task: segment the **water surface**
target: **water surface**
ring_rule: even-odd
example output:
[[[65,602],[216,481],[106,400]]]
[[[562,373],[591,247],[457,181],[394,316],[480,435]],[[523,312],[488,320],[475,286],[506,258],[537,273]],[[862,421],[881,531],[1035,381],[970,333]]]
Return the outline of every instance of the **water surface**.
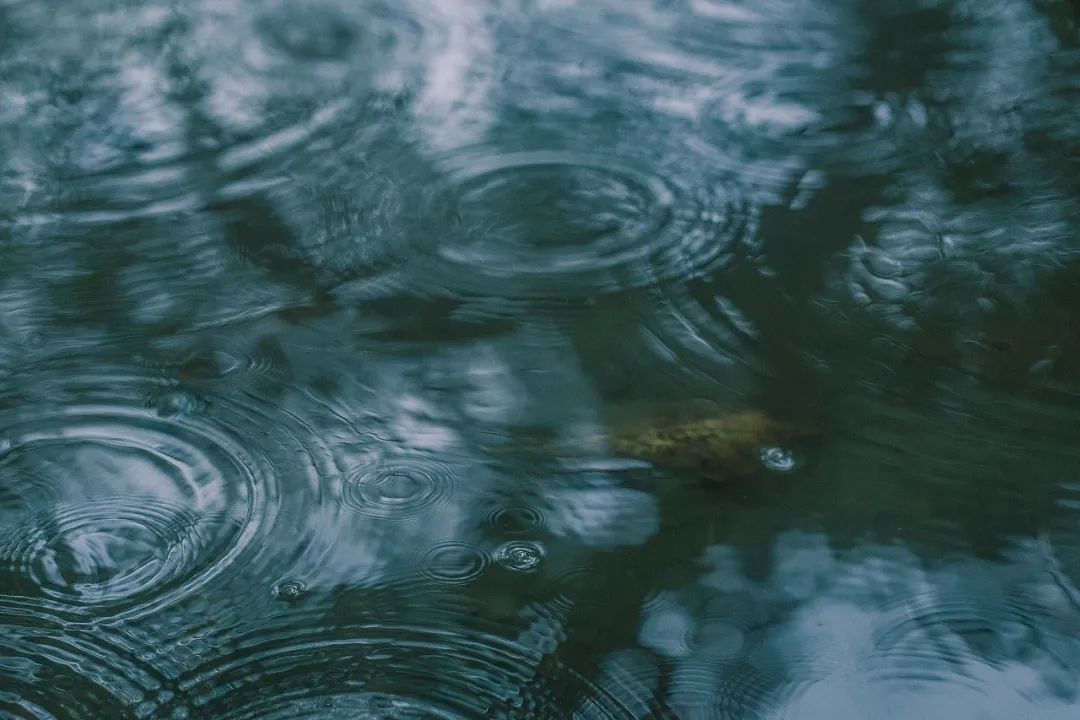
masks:
[[[605,718],[839,718],[1074,719],[1080,711],[1080,97],[1080,10],[1070,0],[502,0],[82,1],[0,4],[0,718]],[[738,438],[738,453],[694,463],[633,457],[618,428],[662,435],[695,418],[729,429],[760,416],[791,431]]]

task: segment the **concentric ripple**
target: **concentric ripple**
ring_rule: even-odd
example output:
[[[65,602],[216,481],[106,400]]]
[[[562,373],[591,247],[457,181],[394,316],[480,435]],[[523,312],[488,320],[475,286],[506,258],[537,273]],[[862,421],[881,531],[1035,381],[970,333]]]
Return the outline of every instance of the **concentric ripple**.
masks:
[[[286,578],[274,584],[271,590],[272,596],[276,599],[291,603],[297,602],[302,599],[307,590],[307,586],[303,581],[291,578]]]
[[[453,493],[455,478],[454,470],[450,466],[421,455],[397,458],[386,458],[369,466],[362,466],[347,475],[342,492],[342,501],[346,508],[361,515],[375,518],[400,520],[412,518],[445,504]]]
[[[299,623],[292,627],[268,627],[217,646],[223,654],[179,678],[177,699],[159,707],[156,717],[211,717],[223,719],[369,717],[385,718],[564,717],[574,709],[560,703],[560,697],[576,697],[591,718],[633,718],[621,704],[584,678],[559,664],[547,662],[542,652],[491,632],[459,626],[436,627],[404,624],[331,626]]]
[[[447,51],[445,34],[452,23],[436,5],[425,1],[345,3],[329,1],[282,0],[255,6],[224,7],[221,3],[204,3],[191,14],[189,41],[211,78],[205,103],[212,109],[214,122],[228,137],[239,138],[216,159],[215,166],[233,180],[228,194],[233,198],[276,183],[282,170],[302,181],[305,188],[308,182],[322,184],[331,178],[344,180],[357,169],[358,157],[367,152],[373,135],[385,140],[386,111],[394,115],[429,81],[430,63]],[[236,35],[247,41],[236,44]],[[326,163],[328,154],[336,161]]]
[[[521,297],[581,296],[652,284],[663,279],[690,277],[723,264],[750,221],[737,193],[721,183],[707,189],[686,187],[647,168],[612,157],[565,151],[546,150],[505,153],[473,150],[443,158],[441,165],[451,183],[442,199],[455,225],[444,234],[436,247],[435,281],[454,289]]]
[[[25,124],[36,128],[26,145],[27,164],[57,165],[42,147],[63,147],[72,157],[44,179],[36,179],[16,223],[29,226],[62,225],[66,230],[93,231],[101,227],[154,218],[200,224],[207,205],[254,195],[284,184],[283,173],[295,176],[291,190],[308,189],[301,169],[326,168],[319,158],[344,141],[361,154],[374,126],[386,126],[385,106],[406,105],[406,95],[423,88],[432,58],[444,50],[443,26],[437,5],[422,1],[346,3],[324,1],[284,0],[254,5],[202,1],[169,10],[154,2],[131,14],[90,2],[50,24],[72,42],[57,45],[46,37],[28,37],[29,42],[46,43],[65,71],[39,70],[33,78],[19,77],[16,95],[26,107]],[[28,47],[20,52],[34,57],[40,48]],[[212,224],[195,232],[214,232]]]
[[[498,549],[495,554],[496,559],[504,568],[518,572],[532,572],[538,569],[543,560],[544,552],[542,547],[535,543],[520,541],[514,541],[505,544]]]
[[[63,361],[24,366],[17,387],[0,386],[0,526],[0,610],[19,617],[60,619],[70,623],[144,618],[225,585],[238,574],[257,572],[259,558],[273,556],[272,579],[303,577],[331,544],[338,495],[328,486],[340,477],[333,454],[319,442],[321,434],[307,424],[299,409],[264,403],[253,392],[213,393],[208,382],[200,392],[137,368],[100,364],[92,373]],[[281,482],[289,480],[290,504],[281,503]],[[312,502],[318,505],[321,522],[311,522]],[[291,528],[275,536],[271,529]]]
[[[81,632],[70,628],[32,627],[0,623],[0,718],[33,718],[37,720],[76,720],[89,717],[129,718],[142,717],[136,710],[138,705],[162,691],[167,681],[152,670],[148,670],[125,644],[100,632]]]
[[[511,534],[522,534],[538,530],[544,526],[545,518],[543,508],[538,505],[521,504],[501,506],[491,511],[487,517],[487,523],[494,530],[500,533]]]
[[[425,553],[420,566],[421,572],[425,577],[439,584],[465,584],[479,577],[490,562],[489,555],[482,550],[467,543],[454,541],[436,545]]]
[[[151,610],[177,595],[195,591],[231,562],[258,532],[264,488],[260,463],[224,434],[202,423],[169,421],[146,409],[116,405],[83,405],[20,423],[9,432],[10,444],[0,457],[5,502],[0,510],[5,528],[0,538],[0,572],[9,577],[3,601],[30,609],[37,606],[56,612],[94,615]]]
[[[193,535],[199,518],[182,506],[146,499],[136,504],[120,499],[65,506],[53,506],[28,523],[29,530],[15,535],[13,546],[5,549],[10,566],[26,574],[44,594],[59,602],[76,598],[88,603],[117,601],[139,593],[143,588],[164,585],[190,566],[198,552],[198,538]]]

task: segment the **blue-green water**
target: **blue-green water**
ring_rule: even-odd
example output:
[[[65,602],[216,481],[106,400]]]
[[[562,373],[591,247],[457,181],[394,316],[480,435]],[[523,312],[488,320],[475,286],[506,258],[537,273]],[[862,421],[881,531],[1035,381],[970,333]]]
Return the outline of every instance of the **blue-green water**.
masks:
[[[300,0],[0,2],[0,718],[356,718],[1074,720],[1080,713],[1080,11],[1070,0]]]

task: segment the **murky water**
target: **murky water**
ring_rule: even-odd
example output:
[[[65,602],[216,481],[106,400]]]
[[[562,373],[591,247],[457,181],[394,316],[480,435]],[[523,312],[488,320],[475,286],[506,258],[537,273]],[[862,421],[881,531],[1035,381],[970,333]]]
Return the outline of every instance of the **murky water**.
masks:
[[[0,0],[0,718],[462,718],[1073,719],[1080,715],[1080,11],[1071,0],[466,0],[68,1]]]

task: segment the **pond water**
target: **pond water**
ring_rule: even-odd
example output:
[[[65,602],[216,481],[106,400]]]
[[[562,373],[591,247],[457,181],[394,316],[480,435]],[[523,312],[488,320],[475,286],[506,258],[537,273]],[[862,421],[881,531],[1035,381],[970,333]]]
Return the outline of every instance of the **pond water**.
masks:
[[[0,718],[356,718],[1072,720],[1080,715],[1080,10],[1073,0],[241,0],[0,2]]]

